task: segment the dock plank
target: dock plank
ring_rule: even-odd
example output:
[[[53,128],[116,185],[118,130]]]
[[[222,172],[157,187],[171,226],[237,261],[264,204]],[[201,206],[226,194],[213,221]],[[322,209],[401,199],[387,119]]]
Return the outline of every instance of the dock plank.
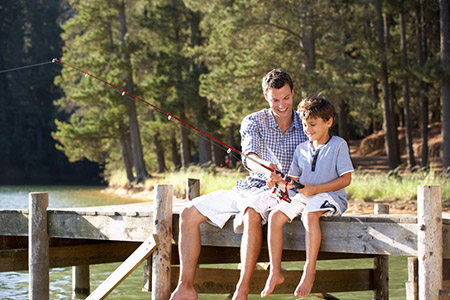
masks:
[[[417,256],[417,215],[361,215],[345,214],[340,217],[329,217],[320,219],[323,235],[321,251],[332,252],[363,254],[378,254],[412,256]],[[142,242],[152,235],[152,215],[153,203],[149,202],[124,205],[93,207],[53,209],[48,209],[49,231],[49,237]],[[232,221],[228,221],[223,230],[206,223],[201,225],[202,245],[209,246],[240,247],[241,235],[233,233],[232,226]],[[0,235],[11,236],[28,236],[28,210],[0,210]],[[304,243],[304,228],[298,217],[292,223],[286,224],[284,229],[285,239],[284,250],[305,250]],[[447,214],[443,214],[444,258],[450,258],[450,221]],[[177,243],[179,218],[179,211],[190,202],[183,200],[177,200],[173,210],[173,229],[174,243]]]

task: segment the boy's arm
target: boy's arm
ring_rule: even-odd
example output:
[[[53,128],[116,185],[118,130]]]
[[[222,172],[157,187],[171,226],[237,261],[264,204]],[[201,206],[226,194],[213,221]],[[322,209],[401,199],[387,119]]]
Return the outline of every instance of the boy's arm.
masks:
[[[304,182],[305,188],[297,190],[299,191],[299,192],[308,197],[312,196],[316,194],[330,192],[330,191],[334,191],[347,187],[351,182],[351,176],[352,172],[349,172],[342,175],[336,179],[332,181],[326,183],[315,185],[308,184]]]

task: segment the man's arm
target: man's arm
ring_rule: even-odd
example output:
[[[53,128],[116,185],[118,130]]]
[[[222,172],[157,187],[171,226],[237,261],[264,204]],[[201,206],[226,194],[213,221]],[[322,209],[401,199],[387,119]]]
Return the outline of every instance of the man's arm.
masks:
[[[264,165],[273,170],[279,170],[279,167],[274,163],[269,162],[261,159],[257,154],[253,153],[248,153],[247,157],[245,162],[247,167],[254,172],[258,173],[267,174],[268,176],[273,173],[275,173],[268,169],[263,167],[262,165]],[[281,180],[281,175],[280,178]]]

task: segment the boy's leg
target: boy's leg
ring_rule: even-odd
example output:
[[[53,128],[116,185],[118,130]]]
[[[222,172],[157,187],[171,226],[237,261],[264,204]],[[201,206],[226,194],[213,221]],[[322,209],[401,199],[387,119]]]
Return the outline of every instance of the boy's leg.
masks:
[[[270,272],[264,288],[261,293],[261,297],[266,297],[273,292],[274,288],[279,284],[283,283],[285,279],[281,271],[281,264],[283,245],[283,228],[284,224],[288,222],[289,218],[282,212],[278,210],[275,210],[270,213],[269,217],[268,226],[268,243],[270,262]]]
[[[320,216],[327,211],[317,211],[315,212],[310,212],[302,214],[302,221],[304,225],[305,229],[306,256],[306,260],[304,268],[302,277],[294,293],[298,297],[304,297],[308,296],[312,289],[315,277],[316,269],[316,263],[321,242],[321,231],[319,221]]]
[[[201,247],[200,230],[199,225],[208,219],[200,213],[194,206],[183,209],[183,210],[180,216],[179,247],[178,245],[180,261],[180,272],[178,284],[170,299],[173,300],[193,300],[198,298],[197,293],[194,287],[194,278]]]
[[[247,299],[250,289],[250,284],[261,248],[262,240],[262,228],[261,221],[262,219],[259,213],[250,207],[246,209],[244,216],[244,230],[241,242],[241,267],[240,278],[233,296],[232,300],[242,300]]]

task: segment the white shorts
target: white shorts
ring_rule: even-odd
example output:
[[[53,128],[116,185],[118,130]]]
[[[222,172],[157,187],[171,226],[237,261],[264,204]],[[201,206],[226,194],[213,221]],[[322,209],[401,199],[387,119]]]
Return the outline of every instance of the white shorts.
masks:
[[[272,195],[270,191],[260,188],[256,188],[246,191],[239,191],[235,188],[231,190],[218,190],[209,194],[198,197],[193,200],[193,204],[201,214],[208,218],[208,222],[218,227],[222,228],[229,219],[234,215],[235,215],[233,226],[236,233],[242,233],[243,229],[243,216],[247,208],[250,207],[254,209],[260,214],[262,221],[261,220],[262,225],[266,224],[267,222],[269,211],[278,204],[278,199]]]
[[[279,204],[270,210],[278,210],[284,213],[290,220],[290,222],[296,217],[300,215],[304,212],[310,212],[325,211],[324,216],[339,216],[342,214],[339,206],[337,202],[327,193],[322,193],[307,197],[300,193],[297,193],[295,196],[291,197],[291,202],[289,203],[285,201],[279,201]]]

